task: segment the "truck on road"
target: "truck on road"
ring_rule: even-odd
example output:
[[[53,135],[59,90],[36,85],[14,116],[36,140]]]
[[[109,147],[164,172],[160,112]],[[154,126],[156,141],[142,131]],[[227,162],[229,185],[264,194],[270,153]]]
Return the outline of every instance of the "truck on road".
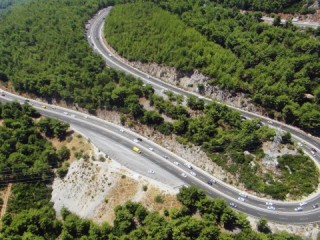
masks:
[[[139,148],[135,146],[133,147],[133,151],[140,154],[141,152]]]

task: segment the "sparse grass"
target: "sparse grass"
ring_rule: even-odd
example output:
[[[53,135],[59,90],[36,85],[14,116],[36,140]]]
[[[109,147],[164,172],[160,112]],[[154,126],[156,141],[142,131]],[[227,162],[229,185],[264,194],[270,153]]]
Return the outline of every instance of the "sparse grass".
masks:
[[[69,144],[73,139],[73,137],[72,136],[68,136],[66,139],[66,140]]]

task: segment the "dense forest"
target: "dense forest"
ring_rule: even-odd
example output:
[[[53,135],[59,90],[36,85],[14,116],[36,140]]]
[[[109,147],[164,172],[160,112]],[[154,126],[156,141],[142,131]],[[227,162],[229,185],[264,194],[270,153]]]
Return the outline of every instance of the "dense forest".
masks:
[[[113,47],[122,55],[131,60],[140,60],[146,62],[156,62],[175,67],[183,71],[190,71],[197,69],[210,77],[209,84],[216,85],[226,89],[243,92],[252,98],[253,102],[264,107],[271,117],[284,120],[288,123],[298,126],[316,135],[320,133],[320,90],[319,81],[320,77],[319,52],[320,47],[319,30],[311,33],[307,31],[298,31],[290,22],[284,26],[270,26],[260,22],[261,14],[242,14],[237,10],[223,7],[213,3],[204,4],[200,1],[160,1],[156,4],[146,2],[116,6],[112,11],[106,22],[105,29],[106,38]]]
[[[0,126],[0,180],[3,184],[7,181],[31,180],[38,179],[47,180],[53,176],[53,168],[60,167],[60,163],[64,161],[63,154],[65,149],[59,150],[54,149],[49,141],[41,135],[43,134],[51,137],[55,136],[60,138],[64,138],[69,125],[54,119],[43,118],[35,122],[32,118],[39,118],[40,114],[28,104],[21,105],[16,102],[12,103],[4,104],[0,104],[0,119],[2,123]],[[48,134],[48,129],[51,130],[52,134]]]

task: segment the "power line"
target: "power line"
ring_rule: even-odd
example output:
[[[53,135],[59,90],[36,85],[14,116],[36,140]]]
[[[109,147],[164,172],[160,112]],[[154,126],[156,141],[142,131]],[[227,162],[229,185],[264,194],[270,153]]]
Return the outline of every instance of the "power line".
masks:
[[[0,180],[0,185],[7,185],[9,183],[24,183],[41,182],[46,182],[46,181],[54,179],[54,175],[50,176],[48,176],[44,178],[36,177],[38,178],[22,178],[12,179],[8,179],[4,181],[5,180]]]

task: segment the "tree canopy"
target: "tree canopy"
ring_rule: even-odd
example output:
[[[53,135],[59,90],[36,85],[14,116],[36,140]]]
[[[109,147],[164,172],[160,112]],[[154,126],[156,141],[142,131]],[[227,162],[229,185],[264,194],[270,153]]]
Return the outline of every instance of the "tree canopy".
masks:
[[[318,103],[320,70],[319,60],[319,35],[314,35],[307,31],[301,31],[289,24],[282,26],[270,26],[261,22],[261,14],[255,13],[241,13],[235,9],[222,6],[214,2],[205,2],[200,0],[188,1],[173,1],[166,0],[153,3],[150,1],[133,3],[115,6],[107,19],[105,26],[105,35],[109,43],[123,56],[131,60],[139,60],[145,62],[155,62],[175,67],[181,72],[191,72],[198,68],[203,74],[211,76],[207,83],[234,91],[246,93],[252,99],[255,104],[263,106],[268,112],[271,117],[276,117],[298,126],[316,135],[320,133],[320,122],[319,117],[320,107]],[[269,1],[262,1],[268,5]]]
[[[106,223],[99,225],[90,220],[81,218],[70,212],[66,209],[61,209],[62,220],[55,219],[55,213],[52,206],[49,202],[50,198],[45,198],[47,202],[37,208],[31,205],[31,208],[26,202],[17,214],[7,214],[3,219],[3,225],[0,234],[1,239],[60,239],[64,240],[73,239],[88,239],[97,240],[114,239],[129,240],[144,239],[179,240],[183,239],[206,240],[222,239],[235,240],[244,239],[267,240],[301,240],[300,237],[285,232],[278,234],[274,234],[266,230],[267,226],[266,219],[259,223],[259,229],[260,233],[255,232],[251,227],[249,222],[244,215],[233,210],[221,199],[213,199],[206,197],[203,191],[192,187],[187,188],[183,187],[177,197],[184,206],[179,209],[171,209],[166,216],[156,212],[150,211],[140,203],[129,201],[115,208],[115,218],[113,223],[113,227]],[[238,229],[237,233],[228,232]],[[194,214],[199,211],[198,217]]]

